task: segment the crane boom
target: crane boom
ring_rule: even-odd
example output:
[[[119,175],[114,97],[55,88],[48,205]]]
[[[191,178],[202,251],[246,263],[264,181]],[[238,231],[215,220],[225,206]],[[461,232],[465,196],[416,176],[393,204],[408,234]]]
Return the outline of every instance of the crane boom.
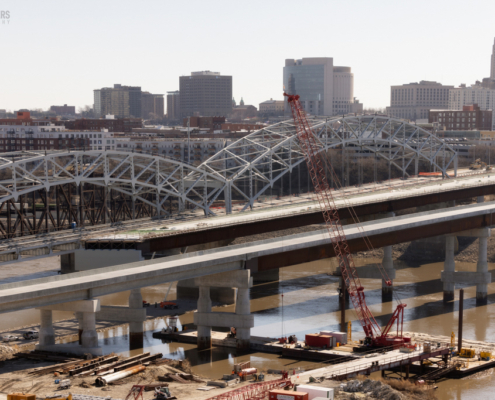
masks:
[[[304,154],[313,185],[315,193],[322,211],[326,227],[341,271],[342,277],[359,320],[367,338],[371,339],[373,346],[387,346],[392,342],[396,344],[410,341],[402,337],[402,323],[405,304],[399,304],[388,324],[382,332],[379,325],[366,304],[364,289],[360,281],[357,271],[339,216],[335,201],[324,170],[325,162],[321,155],[317,141],[311,130],[304,111],[299,100],[299,96],[284,93],[290,106],[300,147]],[[395,322],[397,322],[397,338],[387,338],[388,333]],[[387,285],[391,285],[391,281],[382,266],[385,281]],[[399,322],[401,326],[399,337]]]

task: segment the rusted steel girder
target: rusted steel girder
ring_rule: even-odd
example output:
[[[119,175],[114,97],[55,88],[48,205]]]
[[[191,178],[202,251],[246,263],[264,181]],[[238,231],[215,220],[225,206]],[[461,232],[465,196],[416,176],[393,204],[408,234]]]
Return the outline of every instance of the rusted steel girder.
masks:
[[[74,221],[77,227],[86,226],[93,226],[110,222],[117,222],[132,219],[132,199],[123,193],[90,183],[78,187],[74,184],[66,184],[52,187],[47,191],[43,189],[37,190],[28,194],[20,195],[17,201],[11,199],[0,203],[0,240],[70,229]],[[135,201],[135,218],[153,217],[156,213],[150,205],[140,201]],[[142,196],[151,202],[155,201],[152,194],[146,194]]]
[[[252,222],[235,225],[181,233],[172,235],[147,239],[140,247],[145,251],[154,252],[231,239],[299,227],[323,223],[322,212],[318,210],[314,212]],[[454,200],[458,200],[491,194],[495,194],[495,185],[462,189],[439,193],[419,195],[395,200],[387,200],[353,207],[358,217],[388,212],[393,212],[406,209],[440,203]],[[342,219],[350,218],[349,209],[343,208],[338,211]],[[88,243],[87,248],[95,245]]]
[[[400,243],[431,237],[453,233],[473,229],[491,226],[495,219],[495,213],[480,216],[446,221],[430,225],[425,230],[425,227],[407,228],[384,234],[368,236],[374,248],[379,248]],[[309,248],[300,249],[261,257],[248,263],[248,267],[256,271],[262,271],[300,264],[323,259],[334,257],[334,252],[331,243],[327,245],[317,246]],[[367,250],[366,244],[362,238],[347,240],[352,253]]]

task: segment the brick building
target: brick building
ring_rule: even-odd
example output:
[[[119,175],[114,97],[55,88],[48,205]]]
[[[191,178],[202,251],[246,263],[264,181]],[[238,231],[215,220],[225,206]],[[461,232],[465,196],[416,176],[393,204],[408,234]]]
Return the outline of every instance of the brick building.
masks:
[[[52,125],[24,125],[0,124],[0,153],[16,151],[43,150],[59,150],[81,148],[85,148],[90,149],[90,140],[82,134],[78,132],[67,132],[64,127]]]
[[[462,110],[430,110],[429,115],[429,123],[438,123],[439,129],[452,131],[453,130],[491,130],[492,124],[492,110],[481,110],[477,103],[463,106]]]
[[[253,131],[258,130],[263,128],[264,126],[263,124],[259,124],[239,123],[225,123],[221,125],[221,129],[225,131],[237,132],[242,130],[249,131]]]
[[[191,128],[208,129],[211,131],[217,130],[221,130],[222,126],[225,122],[225,117],[190,117],[189,125]],[[188,123],[188,118],[183,118],[183,127],[187,127]]]
[[[142,120],[139,118],[122,118],[88,119],[82,118],[71,121],[60,121],[59,124],[64,125],[67,129],[76,130],[80,130],[101,131],[103,128],[111,132],[132,132],[133,128],[142,128]]]
[[[66,104],[62,105],[64,106],[52,106],[51,105],[50,110],[58,115],[75,115],[76,112],[75,107],[76,106],[69,106]]]

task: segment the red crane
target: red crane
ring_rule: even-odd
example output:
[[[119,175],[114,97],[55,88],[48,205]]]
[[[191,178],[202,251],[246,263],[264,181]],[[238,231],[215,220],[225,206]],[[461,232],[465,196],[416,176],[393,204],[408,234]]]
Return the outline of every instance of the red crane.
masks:
[[[399,302],[390,320],[382,331],[366,303],[364,289],[360,281],[339,216],[331,190],[327,180],[324,167],[327,161],[321,154],[316,139],[312,133],[304,111],[299,100],[299,95],[284,94],[290,106],[300,147],[304,154],[314,188],[335,253],[345,286],[366,336],[365,344],[375,347],[398,346],[411,340],[403,335],[403,319],[405,304]],[[379,268],[387,285],[391,287],[392,283],[381,263]],[[388,336],[391,329],[397,322],[397,331],[395,336]],[[363,232],[363,236],[369,248],[372,244]],[[334,173],[332,168],[330,173]]]

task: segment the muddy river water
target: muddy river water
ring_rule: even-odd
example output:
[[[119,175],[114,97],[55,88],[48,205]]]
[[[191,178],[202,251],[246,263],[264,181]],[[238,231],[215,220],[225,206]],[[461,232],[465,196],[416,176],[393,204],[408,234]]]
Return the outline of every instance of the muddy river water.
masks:
[[[306,333],[339,329],[339,319],[337,290],[338,278],[331,276],[332,266],[327,260],[281,269],[279,282],[257,285],[251,289],[251,309],[255,317],[255,325],[251,335],[273,337],[295,333],[301,340]],[[250,360],[252,366],[264,369],[302,368],[318,365],[308,362],[282,358],[277,355],[260,353],[239,354],[233,349],[214,348],[210,351],[197,352],[195,345],[172,343],[167,344],[152,338],[151,333],[165,326],[165,322],[161,319],[146,321],[144,349],[130,352],[128,348],[127,327],[119,327],[99,333],[99,339],[105,353],[114,352],[130,355],[141,351],[161,352],[166,357],[190,360],[195,373],[214,378],[231,371],[235,362]],[[394,283],[396,292],[402,301],[406,303],[404,330],[449,336],[453,330],[457,333],[458,316],[457,299],[453,306],[444,306],[442,299],[442,284],[439,277],[444,263],[422,264],[407,263],[396,261],[397,276]],[[488,305],[475,307],[475,286],[465,286],[464,317],[464,338],[491,342],[495,340],[495,283],[488,286]],[[479,376],[439,382],[438,399],[483,399],[494,398],[495,384],[491,370]],[[59,266],[57,258],[49,258],[0,267],[0,283],[16,280],[54,275]],[[369,307],[381,325],[385,325],[394,309],[394,302],[381,303],[381,282],[363,278],[362,283],[366,290],[366,299]],[[38,323],[40,314],[35,309],[0,315],[0,330]],[[142,288],[143,299],[153,302],[162,300],[169,284]],[[128,291],[101,298],[103,305],[127,305]],[[359,339],[363,337],[361,328],[353,311],[348,309],[347,318],[353,321],[352,331],[353,339]],[[475,270],[475,264],[457,262],[457,270]],[[180,316],[180,324],[192,324],[192,312]],[[72,313],[54,312],[54,319],[74,318]],[[356,259],[356,264],[360,266],[372,263],[372,259]],[[232,306],[220,307],[215,311],[233,311]],[[175,299],[175,288],[173,284],[168,299]],[[495,265],[489,265],[489,270],[495,270]]]

